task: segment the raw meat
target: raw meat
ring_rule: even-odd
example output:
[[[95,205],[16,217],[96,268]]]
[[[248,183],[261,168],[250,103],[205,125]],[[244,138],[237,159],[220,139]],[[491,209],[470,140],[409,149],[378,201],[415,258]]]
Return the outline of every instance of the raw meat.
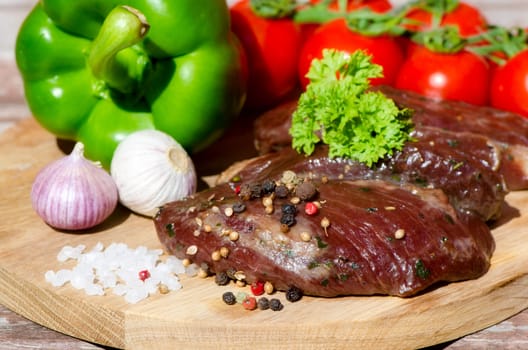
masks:
[[[509,190],[515,190],[528,189],[528,119],[513,113],[486,107],[478,107],[461,102],[453,101],[435,101],[414,93],[383,86],[377,88],[395,101],[399,106],[409,108],[414,111],[413,120],[418,130],[425,126],[462,134],[458,137],[462,138],[469,134],[485,138],[491,147],[497,148],[500,164],[498,170],[504,178]],[[289,101],[265,113],[255,121],[255,145],[261,154],[277,150],[290,145],[291,138],[288,133],[291,123],[291,115],[296,107],[296,101]]]
[[[462,215],[453,209],[442,191],[413,187],[404,189],[381,180],[339,181],[332,180],[325,183],[315,182],[318,189],[317,200],[322,206],[316,215],[307,215],[303,210],[303,203],[297,205],[296,223],[286,231],[281,223],[281,206],[292,198],[274,198],[274,213],[267,214],[260,198],[242,201],[229,184],[223,184],[199,193],[188,200],[170,203],[161,209],[155,221],[159,238],[169,252],[180,258],[190,258],[193,262],[206,265],[212,273],[235,271],[248,283],[255,281],[270,281],[278,290],[287,290],[292,287],[300,288],[307,295],[330,297],[342,295],[361,295],[384,294],[399,296],[413,295],[441,281],[455,281],[479,277],[487,271],[494,244],[489,228],[483,221],[472,215]],[[213,259],[214,251],[219,252],[223,246],[230,252],[225,258]],[[246,206],[244,211],[231,214],[231,208],[238,208],[241,202]],[[237,240],[232,240],[231,232],[236,232]],[[326,228],[324,217],[329,220]]]
[[[441,283],[477,278],[488,271],[495,244],[487,222],[499,218],[507,191],[528,188],[528,121],[515,114],[454,102],[436,102],[412,93],[381,87],[380,89],[400,105],[414,110],[415,141],[407,143],[403,149],[369,168],[351,160],[329,158],[327,146],[318,146],[311,156],[300,155],[291,149],[288,131],[296,102],[288,103],[266,113],[255,121],[255,145],[262,155],[235,165],[225,171],[217,185],[184,200],[168,203],[162,207],[154,220],[159,239],[169,252],[181,258],[188,258],[216,274],[225,273],[232,278],[247,281],[270,281],[279,291],[297,287],[305,294],[324,297],[379,294],[405,297],[415,295]],[[312,204],[311,211],[304,211],[307,203]]]

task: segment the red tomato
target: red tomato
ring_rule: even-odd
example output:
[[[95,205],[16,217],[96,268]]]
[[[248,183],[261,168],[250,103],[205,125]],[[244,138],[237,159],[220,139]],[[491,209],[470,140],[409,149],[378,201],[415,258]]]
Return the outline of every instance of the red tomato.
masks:
[[[391,3],[387,0],[349,0],[347,4],[347,11],[349,12],[363,8],[367,7],[373,11],[379,13],[383,13],[388,11],[392,9]],[[301,25],[303,37],[303,41],[309,38],[313,33],[320,25],[320,24],[305,23]],[[328,9],[334,10],[338,10],[338,1],[336,0],[331,2]],[[322,0],[310,0],[310,4],[317,4]]]
[[[459,2],[459,5],[451,12],[444,15],[440,24],[441,26],[456,25],[459,29],[460,34],[462,37],[466,37],[480,33],[486,30],[487,26],[487,20],[477,8],[463,2]],[[420,8],[414,8],[407,14],[406,18],[423,23],[414,25],[410,24],[406,26],[409,30],[416,31],[423,31],[431,28],[432,22],[432,13]]]
[[[400,89],[413,91],[432,98],[439,99],[457,100],[478,105],[486,105],[488,100],[489,66],[485,59],[467,51],[463,51],[452,54],[435,53],[422,46],[416,46],[410,53],[401,68],[397,78],[395,86]]]
[[[347,27],[345,21],[341,19],[337,19],[329,22],[318,28],[303,46],[299,59],[299,68],[298,72],[302,87],[305,88],[309,81],[305,76],[310,68],[311,63],[314,58],[321,59],[323,49],[330,48],[351,53],[360,49],[365,50],[368,54],[372,55],[372,61],[382,66],[384,76],[381,78],[377,78],[372,81],[373,85],[383,84],[388,85],[394,84],[399,68],[403,62],[404,56],[401,48],[394,38],[385,35],[373,37],[366,36],[352,31]]]
[[[230,8],[232,30],[239,39],[246,55],[248,67],[248,84],[246,108],[254,110],[274,105],[298,87],[297,74],[297,64],[301,41],[301,33],[299,27],[290,19],[267,19],[259,16],[252,11],[248,0],[243,0]]]
[[[528,118],[528,49],[525,49],[514,56],[503,65],[495,68],[490,85],[490,93],[491,105],[494,107],[514,112],[522,115]]]

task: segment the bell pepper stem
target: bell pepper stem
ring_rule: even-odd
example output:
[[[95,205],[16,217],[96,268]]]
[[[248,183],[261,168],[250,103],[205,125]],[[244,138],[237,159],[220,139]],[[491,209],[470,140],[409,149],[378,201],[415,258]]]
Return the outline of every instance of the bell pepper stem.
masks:
[[[96,38],[94,39],[90,53],[88,57],[88,65],[96,78],[102,80],[108,86],[123,93],[130,93],[136,88],[138,83],[142,78],[145,68],[149,62],[147,55],[141,53],[134,45],[140,42],[146,35],[150,27],[144,15],[136,9],[126,6],[120,6],[113,9],[105,19]]]

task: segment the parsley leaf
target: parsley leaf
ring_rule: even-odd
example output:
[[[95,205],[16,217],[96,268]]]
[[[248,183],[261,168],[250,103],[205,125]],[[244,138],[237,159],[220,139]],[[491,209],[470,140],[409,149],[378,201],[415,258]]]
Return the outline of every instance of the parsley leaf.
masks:
[[[299,98],[298,106],[293,115],[290,131],[292,138],[292,147],[299,152],[309,155],[314,151],[316,145],[321,141],[329,146],[329,158],[339,157],[350,158],[371,166],[383,157],[392,154],[394,150],[401,150],[406,141],[411,140],[410,132],[412,128],[411,111],[407,109],[399,109],[392,100],[379,92],[369,91],[370,79],[382,76],[382,67],[371,62],[371,57],[362,51],[357,51],[350,55],[337,50],[324,50],[322,59],[313,61],[307,76],[311,81],[306,90]]]

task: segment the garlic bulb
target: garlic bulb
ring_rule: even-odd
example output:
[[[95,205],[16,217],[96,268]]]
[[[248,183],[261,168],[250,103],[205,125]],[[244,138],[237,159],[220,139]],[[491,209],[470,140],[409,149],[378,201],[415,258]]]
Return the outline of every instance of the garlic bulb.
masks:
[[[153,217],[161,206],[168,202],[181,199],[194,193],[197,185],[197,178],[193,162],[183,147],[167,134],[156,130],[142,130],[129,135],[119,144],[114,153],[111,165],[111,174],[117,186],[121,204],[138,214]]]
[[[77,142],[71,154],[49,164],[37,174],[31,189],[31,197],[33,208],[42,219],[49,225],[55,228],[65,230],[79,230],[91,228],[104,221],[116,208],[118,201],[118,194],[116,185],[110,175],[98,165],[84,158],[84,144]]]

